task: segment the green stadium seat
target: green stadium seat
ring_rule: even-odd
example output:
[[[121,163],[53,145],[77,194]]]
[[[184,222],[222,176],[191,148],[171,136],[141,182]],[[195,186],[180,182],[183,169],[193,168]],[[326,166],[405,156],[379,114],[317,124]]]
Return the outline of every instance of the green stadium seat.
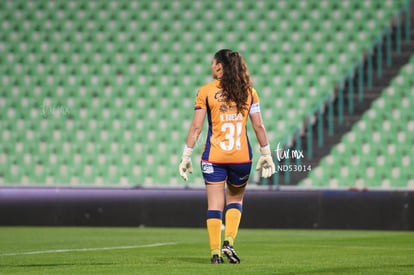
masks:
[[[0,53],[7,58],[0,61],[0,82],[4,91],[14,91],[0,96],[0,108],[7,111],[0,113],[3,142],[8,144],[15,140],[34,150],[32,162],[24,163],[25,155],[9,156],[19,175],[3,175],[3,182],[47,182],[52,185],[83,184],[98,186],[109,184],[125,186],[145,183],[174,185],[180,182],[176,174],[176,163],[190,122],[196,87],[209,80],[208,66],[212,54],[220,47],[236,48],[245,54],[252,75],[258,79],[257,84],[269,133],[273,143],[286,139],[322,100],[382,31],[386,24],[405,2],[404,0],[378,2],[353,0],[344,2],[326,1],[233,2],[165,1],[86,1],[55,2],[50,0],[35,2],[17,0],[3,5],[0,14],[4,34],[0,43]],[[50,111],[45,118],[41,107],[46,97],[53,104],[68,107],[69,113]],[[410,117],[409,111],[411,95],[405,95],[404,105],[400,112],[401,122]],[[146,165],[149,160],[154,165],[157,175],[147,173]],[[77,156],[89,149],[96,159]],[[47,149],[33,145],[40,140],[47,140]],[[384,104],[384,111],[393,110],[394,104]],[[141,155],[127,160],[126,152]],[[392,138],[381,133],[378,142]],[[383,117],[380,111],[378,115],[378,131]],[[193,179],[202,182],[201,175],[198,171]],[[402,123],[391,128],[405,131]],[[155,157],[157,149],[166,153]],[[25,17],[23,21],[16,14],[16,10]],[[148,148],[149,143],[157,145],[155,149]],[[404,81],[404,89],[412,85]],[[406,142],[410,133],[404,132]],[[408,70],[403,77],[411,76]],[[211,24],[213,16],[218,18]],[[357,37],[356,32],[365,34]]]

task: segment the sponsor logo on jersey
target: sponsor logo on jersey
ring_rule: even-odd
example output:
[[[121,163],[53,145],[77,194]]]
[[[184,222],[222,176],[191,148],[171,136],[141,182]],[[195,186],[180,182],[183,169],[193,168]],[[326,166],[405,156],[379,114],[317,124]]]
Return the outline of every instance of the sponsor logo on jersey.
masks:
[[[220,109],[219,107],[220,112],[227,112],[228,110],[228,106],[225,104],[220,105]]]
[[[225,102],[225,98],[223,96],[223,92],[220,90],[216,92],[214,96],[215,99],[219,102]]]

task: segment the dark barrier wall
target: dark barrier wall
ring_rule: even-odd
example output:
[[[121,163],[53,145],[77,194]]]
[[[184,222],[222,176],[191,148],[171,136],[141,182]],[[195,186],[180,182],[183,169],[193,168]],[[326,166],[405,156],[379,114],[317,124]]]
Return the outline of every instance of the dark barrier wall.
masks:
[[[204,190],[159,190],[137,189],[65,189],[1,188],[0,193],[0,225],[79,226],[140,226],[163,227],[205,227],[206,200]],[[245,199],[241,228],[312,228],[335,229],[369,229],[414,230],[414,192],[374,191],[359,192],[345,191],[268,191],[248,190]]]

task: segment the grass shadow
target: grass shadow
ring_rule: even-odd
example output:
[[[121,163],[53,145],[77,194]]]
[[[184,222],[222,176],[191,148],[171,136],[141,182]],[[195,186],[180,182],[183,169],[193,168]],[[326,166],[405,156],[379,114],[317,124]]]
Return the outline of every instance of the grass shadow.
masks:
[[[368,273],[368,272],[380,269],[388,270],[392,268],[405,269],[412,271],[414,271],[414,263],[413,265],[409,264],[405,265],[404,264],[398,265],[390,265],[368,266],[364,266],[342,267],[338,267],[315,269],[304,272],[299,272],[294,274],[325,274],[323,273],[332,274],[347,274]]]
[[[200,257],[175,257],[175,259],[181,262],[189,263],[194,264],[204,264],[209,263],[209,259],[208,258]]]
[[[73,266],[81,265],[85,266],[89,265],[90,266],[97,266],[114,265],[114,263],[68,263],[46,263],[42,264],[19,264],[11,265],[13,264],[5,265],[0,264],[0,267],[9,268],[14,268],[12,267],[19,268],[35,268],[54,267]]]

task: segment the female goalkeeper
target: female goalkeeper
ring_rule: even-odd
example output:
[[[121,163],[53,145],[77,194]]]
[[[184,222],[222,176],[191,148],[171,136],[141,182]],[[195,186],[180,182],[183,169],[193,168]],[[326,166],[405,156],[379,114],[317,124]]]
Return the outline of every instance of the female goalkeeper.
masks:
[[[260,148],[261,155],[256,166],[256,170],[261,170],[262,177],[269,178],[276,170],[273,162],[265,128],[262,120],[257,92],[252,86],[246,63],[240,54],[231,50],[224,49],[217,52],[214,56],[211,63],[211,73],[215,80],[201,87],[198,91],[196,98],[192,123],[190,127],[184,148],[181,162],[179,166],[179,171],[184,180],[188,180],[188,173],[192,173],[191,153],[201,132],[206,114],[208,121],[208,133],[201,159],[201,168],[206,187],[208,207],[206,219],[211,255],[211,263],[216,264],[223,263],[222,254],[226,256],[230,263],[240,263],[240,259],[233,246],[236,238],[241,217],[243,200],[246,185],[250,174],[252,162],[252,151],[247,134],[246,127],[247,120],[249,116]],[[223,215],[225,209],[225,223],[224,241],[221,246],[221,234]]]

